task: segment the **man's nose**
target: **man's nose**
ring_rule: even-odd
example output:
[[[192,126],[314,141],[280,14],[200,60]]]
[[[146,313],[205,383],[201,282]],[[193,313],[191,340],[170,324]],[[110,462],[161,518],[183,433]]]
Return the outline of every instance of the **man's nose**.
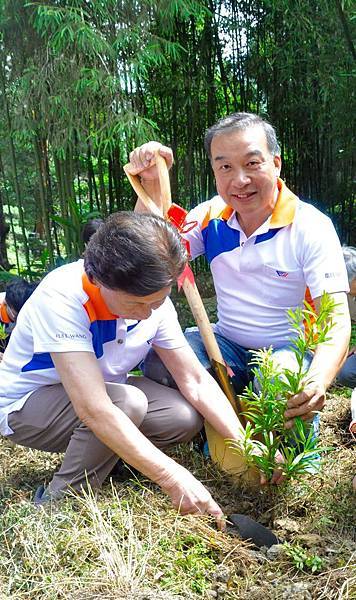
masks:
[[[249,175],[248,175],[244,169],[236,169],[233,173],[231,183],[237,187],[240,188],[250,183],[251,180]]]

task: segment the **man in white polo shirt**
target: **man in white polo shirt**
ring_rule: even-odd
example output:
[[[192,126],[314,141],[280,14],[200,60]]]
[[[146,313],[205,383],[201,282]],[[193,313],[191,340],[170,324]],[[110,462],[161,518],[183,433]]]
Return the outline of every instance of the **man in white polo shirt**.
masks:
[[[290,368],[296,365],[287,343],[291,335],[286,311],[301,306],[308,286],[317,309],[323,292],[327,290],[337,301],[330,343],[319,346],[304,366],[309,369],[310,382],[301,393],[289,399],[286,415],[286,427],[293,427],[293,417],[300,416],[305,420],[317,419],[314,414],[324,406],[326,389],[332,382],[346,355],[350,333],[350,323],[346,295],[348,284],[340,243],[330,219],[312,206],[300,201],[286,186],[280,178],[281,164],[280,150],[273,127],[257,115],[249,113],[235,113],[221,120],[206,132],[205,145],[214,173],[218,195],[194,208],[188,215],[186,221],[197,224],[183,236],[189,243],[192,258],[205,254],[210,264],[217,296],[218,320],[215,326],[216,336],[224,357],[235,374],[234,383],[239,392],[251,379],[251,351],[273,345],[275,360]],[[170,167],[173,161],[172,150],[155,142],[150,142],[133,151],[130,156],[132,174],[139,174],[144,188],[156,202],[160,203],[160,193],[153,153],[158,149]],[[204,366],[208,367],[209,362],[198,331],[192,328],[185,335]],[[146,372],[153,376],[160,370],[153,354],[146,361]],[[145,208],[138,202],[136,210],[144,212]]]
[[[168,297],[172,285],[183,270],[187,261],[186,251],[176,231],[161,218],[122,212],[111,215],[90,240],[83,260],[60,267],[47,275],[20,312],[16,326],[0,367],[0,432],[18,444],[51,452],[65,452],[62,465],[47,487],[37,490],[37,503],[62,496],[69,487],[78,491],[89,483],[94,487],[99,487],[120,457],[159,484],[183,513],[196,512],[214,514],[219,520],[223,513],[206,488],[185,469],[163,453],[160,449],[178,442],[190,440],[201,427],[205,417],[223,437],[236,439],[241,430],[234,412],[217,385],[201,365],[183,336],[172,304]],[[152,345],[177,383],[179,391],[171,390],[143,377],[128,377],[128,373],[145,357]]]

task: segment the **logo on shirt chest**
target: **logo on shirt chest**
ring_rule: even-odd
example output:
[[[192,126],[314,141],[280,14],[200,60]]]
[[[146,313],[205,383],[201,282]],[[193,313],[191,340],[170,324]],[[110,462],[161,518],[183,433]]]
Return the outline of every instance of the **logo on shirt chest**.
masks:
[[[280,277],[284,278],[288,277],[288,272],[284,271],[276,270],[276,274]]]

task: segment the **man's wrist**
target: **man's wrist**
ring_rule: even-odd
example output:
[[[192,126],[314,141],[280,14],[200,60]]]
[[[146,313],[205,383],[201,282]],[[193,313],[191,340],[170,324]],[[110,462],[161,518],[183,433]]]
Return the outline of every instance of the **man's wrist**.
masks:
[[[328,388],[331,384],[331,381],[325,377],[324,377],[319,373],[309,371],[305,379],[305,383],[304,390],[313,389],[317,389],[325,393]]]
[[[177,484],[178,480],[185,476],[183,474],[187,473],[186,469],[171,459],[169,459],[169,464],[166,465],[154,480],[162,489],[166,492],[172,488]]]

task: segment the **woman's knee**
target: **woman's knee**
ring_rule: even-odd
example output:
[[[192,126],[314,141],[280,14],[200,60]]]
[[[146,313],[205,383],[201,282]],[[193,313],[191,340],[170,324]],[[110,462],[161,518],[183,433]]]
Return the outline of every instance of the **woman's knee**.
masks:
[[[161,421],[159,430],[156,430],[156,435],[152,441],[161,447],[167,446],[183,442],[188,442],[202,429],[204,421],[203,417],[198,413],[192,405],[186,401],[182,399],[184,401],[176,403],[174,407],[165,415],[165,419]]]
[[[137,427],[139,427],[143,421],[147,413],[148,407],[148,401],[144,392],[134,386],[123,384],[107,383],[106,385],[108,394],[114,404],[124,412]]]
[[[184,442],[189,441],[202,429],[204,422],[203,418],[194,407],[187,402],[185,405],[180,405],[178,409],[175,414],[175,429],[177,433],[178,441]]]

